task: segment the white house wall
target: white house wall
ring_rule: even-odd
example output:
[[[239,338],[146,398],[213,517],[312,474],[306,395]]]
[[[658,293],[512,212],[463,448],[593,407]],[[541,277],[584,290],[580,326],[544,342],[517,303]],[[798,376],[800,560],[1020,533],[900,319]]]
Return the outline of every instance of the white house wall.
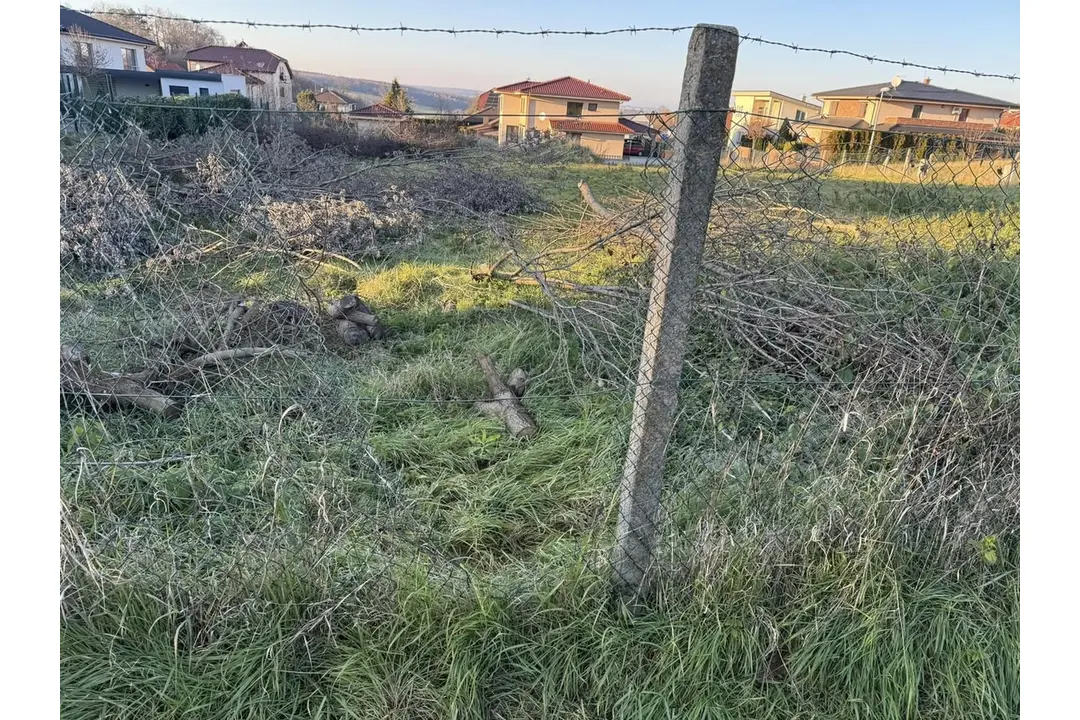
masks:
[[[227,93],[234,92],[247,96],[247,88],[246,79],[240,75],[231,75],[227,74],[221,76],[223,87],[223,92]]]
[[[105,55],[104,62],[101,69],[116,69],[121,70],[125,69],[123,63],[123,49],[134,49],[136,53],[136,67],[131,69],[142,71],[147,71],[144,46],[92,37],[89,40],[96,56],[98,50],[103,50]],[[70,51],[71,41],[69,36],[61,33],[61,64],[66,64],[71,57]]]
[[[209,80],[199,80],[171,78],[163,74],[160,80],[161,96],[172,97],[171,86],[184,86],[188,88],[188,94],[192,96],[199,95],[200,88],[206,88],[210,95],[224,94],[236,90],[243,94],[246,86],[245,80],[242,76],[230,75],[223,75],[219,81]]]

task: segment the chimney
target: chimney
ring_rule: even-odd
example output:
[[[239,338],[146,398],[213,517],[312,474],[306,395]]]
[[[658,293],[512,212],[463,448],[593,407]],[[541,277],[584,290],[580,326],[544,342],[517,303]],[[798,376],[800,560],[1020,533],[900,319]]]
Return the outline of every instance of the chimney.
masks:
[[[923,81],[922,79],[922,84],[926,85],[930,85],[931,81],[929,77],[924,77]]]

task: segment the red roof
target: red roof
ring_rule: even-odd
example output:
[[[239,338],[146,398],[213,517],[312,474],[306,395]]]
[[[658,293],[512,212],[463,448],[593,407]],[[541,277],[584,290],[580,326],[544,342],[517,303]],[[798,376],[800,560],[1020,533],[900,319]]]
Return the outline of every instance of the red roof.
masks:
[[[529,94],[546,96],[621,101],[630,101],[630,97],[588,82],[570,76],[566,76],[549,81],[543,82],[524,81],[496,88],[495,92],[528,92]]]
[[[317,93],[314,98],[316,102],[327,104],[349,104],[351,101],[332,90]]]
[[[960,130],[969,130],[973,132],[984,132],[992,129],[993,125],[986,123],[982,123],[951,121],[926,118],[909,118],[891,117],[881,121],[878,127],[896,125],[930,127],[937,128],[946,128]]]
[[[635,131],[630,128],[619,123],[585,121],[577,120],[550,120],[551,129],[563,132],[586,132],[625,135],[626,134],[633,134]]]
[[[356,110],[351,113],[353,115],[361,115],[372,116],[404,118],[405,114],[393,108],[382,103],[376,103]]]
[[[1003,128],[1020,128],[1020,111],[1006,111],[1001,117],[999,125]]]
[[[540,84],[533,81],[525,80],[496,88],[492,91],[499,93],[506,92],[517,92],[531,85]]]
[[[237,70],[247,72],[271,73],[276,71],[279,63],[284,63],[288,68],[288,62],[270,51],[241,45],[233,47],[219,46],[209,46],[192,50],[186,53],[186,59],[190,61],[203,62],[227,63]]]

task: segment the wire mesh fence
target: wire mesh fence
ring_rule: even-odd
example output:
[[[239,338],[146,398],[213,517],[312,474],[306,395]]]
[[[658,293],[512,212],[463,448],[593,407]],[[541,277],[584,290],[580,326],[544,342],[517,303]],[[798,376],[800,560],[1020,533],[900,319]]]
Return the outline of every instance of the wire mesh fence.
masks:
[[[861,136],[833,130],[784,136],[785,118],[760,117],[726,130],[731,75],[698,77],[697,89],[646,133],[652,150],[632,163],[605,163],[571,136],[536,132],[502,145],[486,142],[449,119],[360,128],[329,113],[253,111],[204,103],[131,103],[71,98],[61,104],[61,375],[62,613],[103,634],[128,632],[122,609],[151,607],[178,651],[197,652],[273,616],[266,652],[282,658],[319,656],[359,623],[396,625],[425,597],[425,613],[454,615],[451,600],[496,597],[537,614],[582,611],[572,589],[606,598],[615,588],[653,608],[730,609],[728,620],[750,627],[747,645],[730,648],[735,676],[796,679],[795,699],[848,687],[818,664],[826,642],[814,634],[872,595],[888,605],[889,590],[867,590],[881,574],[922,583],[938,577],[968,578],[987,586],[1016,571],[1019,537],[1019,143],[991,133]],[[986,703],[987,717],[1011,703],[1011,681],[995,696],[953,697],[934,680],[926,680],[907,710]],[[536,697],[492,698],[477,684],[470,695],[481,706],[539,712]],[[373,706],[431,710],[433,688],[375,701]],[[619,698],[573,701],[598,717],[631,711]],[[1010,678],[1009,650],[994,648],[978,667]],[[274,703],[304,713],[288,690],[277,688]],[[94,693],[75,694],[73,707],[97,708]],[[459,681],[452,664],[437,676],[447,687]]]

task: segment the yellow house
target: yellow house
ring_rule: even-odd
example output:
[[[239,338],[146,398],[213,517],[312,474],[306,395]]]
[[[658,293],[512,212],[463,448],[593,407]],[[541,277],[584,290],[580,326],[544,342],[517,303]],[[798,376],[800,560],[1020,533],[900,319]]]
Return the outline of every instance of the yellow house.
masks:
[[[896,80],[891,82],[853,87],[814,93],[823,104],[821,116],[808,118],[807,134],[817,142],[836,130],[872,130],[880,133],[933,134],[962,137],[971,137],[991,130],[998,125],[1004,112],[1020,106],[1015,103],[959,90],[931,85],[929,78],[920,82]]]
[[[499,119],[498,140],[500,144],[520,142],[533,132],[562,134],[572,142],[586,147],[598,155],[606,157],[622,157],[625,137],[633,133],[632,129],[620,124],[619,112],[621,103],[630,100],[628,96],[576,78],[568,76],[544,82],[523,81],[493,89],[499,98]]]
[[[784,120],[791,122],[801,122],[809,118],[820,114],[821,106],[805,100],[800,100],[769,90],[759,91],[746,90],[733,92],[735,112],[731,113],[731,127],[747,129],[753,126],[759,126],[776,132],[782,127]]]

